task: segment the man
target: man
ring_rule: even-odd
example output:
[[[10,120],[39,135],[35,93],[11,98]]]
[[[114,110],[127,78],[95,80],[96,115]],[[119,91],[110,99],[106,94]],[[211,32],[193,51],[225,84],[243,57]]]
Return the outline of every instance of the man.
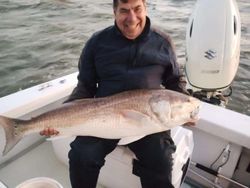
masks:
[[[163,36],[151,28],[150,20],[147,16],[146,4],[145,0],[113,0],[113,6],[115,21],[114,25],[96,33],[89,39],[84,48],[80,57],[79,66],[78,84],[67,101],[83,98],[103,97],[127,90],[144,88],[149,89],[153,89],[163,87],[182,92],[180,85],[180,81],[179,68],[176,62],[176,57],[171,42],[167,36]],[[135,154],[138,159],[133,161],[133,173],[140,177],[142,188],[172,188],[171,178],[172,164],[172,153],[174,153],[176,148],[170,136],[170,131],[150,135],[127,145]],[[78,136],[71,144],[71,149],[69,153],[70,177],[71,183],[73,188],[94,188],[96,185],[100,169],[104,164],[106,155],[115,149],[119,140],[111,140],[86,136]],[[49,135],[59,133],[54,129],[45,129],[41,134]]]

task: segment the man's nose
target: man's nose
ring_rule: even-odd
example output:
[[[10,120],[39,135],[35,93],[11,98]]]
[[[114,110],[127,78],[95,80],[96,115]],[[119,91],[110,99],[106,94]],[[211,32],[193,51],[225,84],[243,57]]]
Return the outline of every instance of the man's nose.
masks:
[[[132,10],[130,10],[128,15],[127,19],[129,22],[133,22],[136,21],[136,15],[134,11]]]

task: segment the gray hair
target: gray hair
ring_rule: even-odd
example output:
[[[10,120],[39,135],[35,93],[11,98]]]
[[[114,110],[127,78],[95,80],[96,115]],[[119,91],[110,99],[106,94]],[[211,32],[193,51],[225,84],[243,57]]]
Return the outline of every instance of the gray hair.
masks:
[[[113,0],[113,9],[116,9],[119,3],[120,2],[124,3],[128,3],[128,0]],[[145,5],[146,0],[142,0]]]

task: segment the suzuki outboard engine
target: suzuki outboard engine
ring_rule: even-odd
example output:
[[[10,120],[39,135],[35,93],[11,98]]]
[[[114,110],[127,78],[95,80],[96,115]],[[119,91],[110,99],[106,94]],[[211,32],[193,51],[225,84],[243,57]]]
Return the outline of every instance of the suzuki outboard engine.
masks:
[[[230,95],[231,91],[231,87],[230,86],[236,74],[238,68],[240,55],[240,48],[241,26],[239,11],[235,0],[198,0],[189,21],[186,34],[186,58],[185,71],[188,82],[188,86],[187,88],[194,96],[210,103],[221,105],[225,105],[226,101],[226,97]]]

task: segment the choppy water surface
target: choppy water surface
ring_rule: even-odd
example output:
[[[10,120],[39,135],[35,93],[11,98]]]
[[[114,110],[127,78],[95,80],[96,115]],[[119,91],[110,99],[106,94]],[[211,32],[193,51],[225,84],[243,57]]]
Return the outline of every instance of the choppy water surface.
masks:
[[[113,20],[112,1],[108,0],[5,0],[1,0],[0,7],[0,12],[1,16],[0,23],[0,97],[37,84],[77,71],[77,64],[80,53],[86,41],[92,33],[113,24]],[[153,24],[161,26],[172,37],[176,47],[179,62],[184,63],[185,45],[185,32],[189,16],[195,3],[195,0],[150,0],[148,3],[148,12]],[[250,115],[250,12],[250,4],[249,0],[237,0],[240,11],[242,24],[241,53],[240,66],[233,85],[233,94],[230,99],[228,108]]]

